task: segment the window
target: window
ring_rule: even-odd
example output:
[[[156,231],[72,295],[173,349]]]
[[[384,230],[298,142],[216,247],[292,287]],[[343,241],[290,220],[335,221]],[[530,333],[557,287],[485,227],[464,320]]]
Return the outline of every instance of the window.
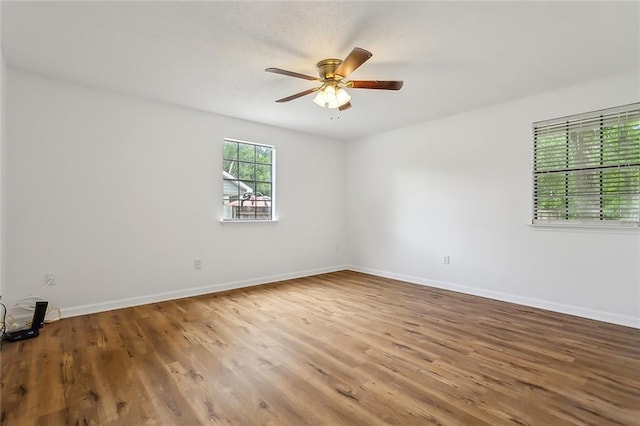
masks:
[[[631,105],[535,123],[533,125],[533,223],[566,223],[640,226],[640,102]]]
[[[275,149],[271,146],[225,139],[223,150],[223,220],[273,220]]]

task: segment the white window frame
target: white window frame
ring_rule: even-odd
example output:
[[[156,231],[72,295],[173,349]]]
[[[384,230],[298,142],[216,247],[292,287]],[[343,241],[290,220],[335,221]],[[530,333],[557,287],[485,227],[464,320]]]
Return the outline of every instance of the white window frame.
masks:
[[[635,182],[640,171],[640,129],[630,123],[640,120],[640,102],[618,107],[533,123],[532,224],[556,226],[571,225],[595,227],[615,227],[640,228],[640,183]],[[624,205],[619,207],[619,217],[608,217],[606,200],[614,197],[624,200]],[[618,131],[613,138],[606,133],[606,129],[621,125],[625,127],[624,139]],[[564,207],[541,208],[545,197],[547,202],[553,199]],[[551,178],[553,175],[557,182],[564,178],[565,184],[562,188]],[[615,144],[615,150],[608,150],[609,157],[605,161],[604,152]],[[604,186],[604,177],[615,183]],[[566,155],[566,161],[563,165],[562,155]]]
[[[224,138],[222,146],[222,156],[223,168],[222,185],[223,185],[221,221],[223,223],[270,223],[277,222],[275,213],[276,211],[276,150],[275,146],[267,144],[229,138]],[[270,204],[270,218],[260,218],[256,217],[252,218],[238,218],[228,217],[225,211],[225,200],[224,185],[226,181],[240,181],[259,183],[257,182],[266,183],[261,181],[240,179],[239,175],[236,179],[228,179],[224,169],[224,147],[226,142],[264,147],[271,149],[271,178],[270,182],[271,187]],[[254,160],[253,165],[265,165],[262,163],[258,163]]]

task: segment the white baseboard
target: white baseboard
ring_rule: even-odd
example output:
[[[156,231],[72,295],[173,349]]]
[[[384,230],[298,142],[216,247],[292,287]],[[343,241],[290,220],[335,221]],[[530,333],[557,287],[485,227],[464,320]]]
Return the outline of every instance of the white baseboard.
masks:
[[[349,265],[346,269],[354,271],[412,283],[437,288],[503,301],[575,316],[596,320],[640,329],[640,318],[622,315],[609,312],[596,310],[538,299],[520,296],[512,294],[483,289],[476,288],[453,283],[427,279],[414,276],[401,274],[368,268]]]
[[[71,317],[165,301],[265,284],[344,270],[350,270],[436,288],[454,291],[547,310],[640,329],[640,318],[564,304],[538,299],[530,298],[497,291],[476,288],[448,282],[427,279],[419,277],[351,265],[336,266],[269,276],[206,286],[179,290],[85,305],[61,308],[62,318]]]
[[[115,300],[93,304],[61,308],[62,318],[72,317],[141,305],[219,292],[264,284],[274,283],[280,281],[299,278],[333,272],[348,269],[344,265],[275,275],[232,282],[215,284],[207,286],[185,289],[142,296]]]

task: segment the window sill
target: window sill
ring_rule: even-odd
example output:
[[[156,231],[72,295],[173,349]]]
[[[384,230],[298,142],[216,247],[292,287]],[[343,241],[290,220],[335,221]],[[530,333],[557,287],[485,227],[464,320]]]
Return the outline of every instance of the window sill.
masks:
[[[221,220],[220,221],[221,225],[225,225],[246,224],[258,224],[262,225],[269,224],[274,224],[280,222],[276,219],[267,220],[265,219],[256,220],[246,219],[223,219]]]
[[[531,223],[526,225],[538,231],[555,231],[600,233],[614,233],[618,234],[623,233],[631,233],[640,232],[640,225],[617,225],[613,224],[609,225],[589,224],[579,223]]]

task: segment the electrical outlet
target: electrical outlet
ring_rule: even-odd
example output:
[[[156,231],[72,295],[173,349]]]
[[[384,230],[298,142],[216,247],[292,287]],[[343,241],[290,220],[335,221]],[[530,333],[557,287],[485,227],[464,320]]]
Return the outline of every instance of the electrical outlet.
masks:
[[[202,267],[202,262],[200,258],[196,258],[194,261],[194,269],[201,269]]]
[[[450,263],[450,256],[448,255],[446,256],[444,256],[443,262],[445,265],[449,265]]]
[[[45,277],[45,286],[55,286],[56,284],[56,277],[54,273],[47,273]]]

